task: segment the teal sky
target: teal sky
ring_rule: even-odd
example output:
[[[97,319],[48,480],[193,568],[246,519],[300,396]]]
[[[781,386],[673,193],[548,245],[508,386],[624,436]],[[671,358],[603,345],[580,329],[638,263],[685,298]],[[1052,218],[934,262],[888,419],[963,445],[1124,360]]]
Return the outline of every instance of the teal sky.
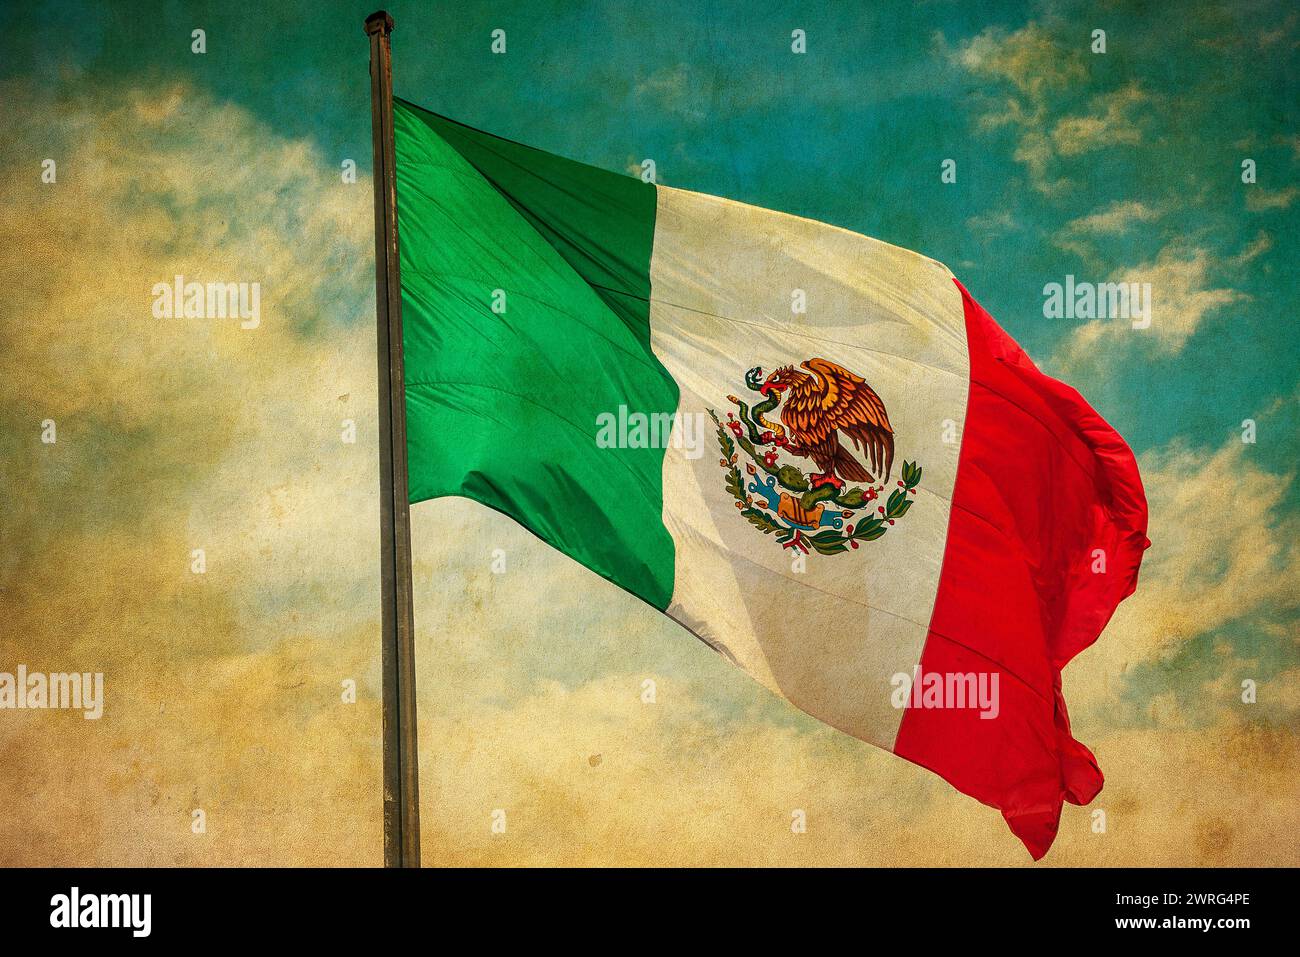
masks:
[[[392,2],[395,93],[472,126],[616,171],[652,157],[660,182],[824,220],[940,259],[1044,369],[1076,386],[1135,448],[1151,500],[1152,542],[1137,594],[1072,670],[1084,677],[1070,704],[1085,742],[1112,740],[1110,757],[1141,773],[1164,753],[1219,757],[1219,740],[1244,725],[1284,736],[1259,745],[1267,754],[1294,748],[1300,698],[1296,629],[1300,566],[1296,237],[1300,230],[1300,15],[1292,3],[1007,3],[936,0],[859,3],[687,2]],[[373,429],[351,396],[371,401],[373,381],[348,378],[353,360],[372,376],[366,337],[373,321],[368,185],[343,187],[339,164],[354,159],[364,180],[371,161],[366,3],[286,0],[269,5],[163,2],[7,4],[0,15],[0,163],[35,182],[42,156],[81,155],[138,165],[115,179],[102,170],[61,164],[59,184],[95,183],[137,219],[119,242],[142,262],[126,289],[142,289],[187,254],[236,264],[265,237],[291,248],[265,251],[268,276],[276,277],[291,340],[222,354],[226,366],[186,368],[185,388],[255,422],[229,426],[229,462],[173,436],[199,401],[137,387],[138,419],[91,418],[79,470],[7,479],[9,490],[42,502],[92,496],[84,518],[0,518],[0,532],[27,543],[0,566],[15,582],[80,534],[118,541],[127,529],[173,529],[159,509],[188,500],[190,525],[220,526],[205,470],[233,515],[239,483],[289,486],[295,472],[329,471],[339,407]],[[824,745],[810,721],[700,662],[665,652],[675,627],[616,594],[548,609],[491,591],[456,547],[429,539],[423,556],[431,566],[466,576],[435,596],[440,612],[500,643],[513,685],[475,685],[491,658],[479,647],[448,668],[448,684],[525,718],[528,692],[554,681],[580,696],[616,670],[656,669],[688,682],[711,722],[800,732],[799,761]],[[25,462],[17,425],[42,419],[66,368],[27,341],[50,316],[81,317],[85,305],[60,285],[114,255],[79,245],[75,208],[66,246],[46,262],[19,241],[0,260],[0,277],[11,277],[0,341],[34,377],[0,393],[0,450],[10,462]],[[298,544],[305,571],[229,581],[224,622],[273,621],[244,645],[278,646],[283,620],[314,622],[318,635],[362,628],[374,609],[370,570],[346,564],[373,523],[364,514],[331,565]],[[1072,276],[1095,283],[1120,278],[1152,284],[1153,328],[1043,317],[1043,286]],[[260,409],[217,391],[226,375],[254,390],[281,360],[310,383],[327,368],[326,398],[268,393]],[[158,125],[114,132],[86,119],[101,104],[165,98],[180,87],[185,102]],[[373,504],[370,459],[358,459],[313,506],[332,521]],[[89,383],[161,345],[111,329],[83,351]],[[490,527],[561,593],[585,583],[521,534]],[[316,414],[330,426],[272,468],[258,458],[280,433],[311,428]],[[126,459],[151,482],[95,483],[96,468]],[[1272,686],[1255,709],[1240,708],[1236,688],[1246,676]],[[484,518],[455,512],[447,523],[458,535],[483,537]],[[102,300],[131,322],[127,292]],[[206,30],[207,54],[189,52],[194,28]],[[507,53],[491,53],[491,32],[506,30]],[[793,29],[806,31],[807,53],[791,53]],[[1242,420],[1257,421],[1257,441],[1241,443]],[[1106,53],[1090,51],[1092,30],[1106,31]],[[943,160],[956,160],[956,183],[941,182]],[[570,657],[565,639],[598,634]],[[37,191],[32,222],[53,214]],[[1258,182],[1242,183],[1243,160],[1254,160]],[[530,622],[550,639],[519,639]],[[1213,731],[1182,745],[1187,727]],[[1232,857],[1210,841],[1209,862]],[[266,175],[264,190],[238,174]],[[265,555],[284,542],[267,532]],[[1168,807],[1143,806],[1159,822]]]
[[[1237,290],[1241,298],[1211,314],[1176,356],[1116,348],[1104,373],[1070,377],[1139,450],[1178,438],[1212,447],[1282,397],[1256,453],[1279,468],[1294,457],[1295,404],[1298,364],[1294,336],[1296,203],[1248,210],[1249,192],[1274,195],[1293,186],[1297,166],[1296,21],[1287,3],[1190,4],[1173,17],[1148,4],[883,3],[879,4],[668,3],[393,3],[395,91],[408,99],[495,133],[615,170],[648,156],[656,160],[660,181],[831,222],[927,253],[945,263],[1038,360],[1053,355],[1079,323],[1041,317],[1042,286],[1068,274],[1098,282],[1114,271],[1153,261],[1169,244],[1205,249],[1214,259],[1207,286]],[[53,100],[101,82],[185,80],[246,108],[282,134],[312,139],[327,153],[369,164],[368,82],[362,21],[370,8],[353,3],[283,3],[256,15],[237,3],[60,3],[14,7],[3,38],[0,74],[37,81]],[[1035,188],[1030,168],[1015,158],[1024,130],[1013,123],[982,128],[982,117],[1005,115],[1007,98],[1042,104],[1046,118],[1104,112],[1104,101],[1129,88],[1142,97],[1105,144],[1071,155],[1066,136],[1047,173],[1069,184],[1049,194]],[[960,51],[975,39],[1015,33],[1030,19],[1061,52],[1013,77],[963,68]],[[1094,236],[1086,256],[1063,246],[1070,223],[1115,203],[1143,203],[1152,217],[1120,233]],[[1272,246],[1244,268],[1227,263],[1263,234]],[[189,32],[197,25],[208,31],[207,55],[189,53]],[[1258,163],[1258,184],[1248,189],[1239,179],[1243,157]],[[1107,30],[1106,54],[1088,52],[1093,28]],[[957,160],[957,184],[940,183],[940,162]],[[806,30],[808,53],[790,53],[790,32]],[[490,53],[490,33],[506,30],[507,55]],[[1076,63],[1078,69],[1055,86],[1043,78]]]

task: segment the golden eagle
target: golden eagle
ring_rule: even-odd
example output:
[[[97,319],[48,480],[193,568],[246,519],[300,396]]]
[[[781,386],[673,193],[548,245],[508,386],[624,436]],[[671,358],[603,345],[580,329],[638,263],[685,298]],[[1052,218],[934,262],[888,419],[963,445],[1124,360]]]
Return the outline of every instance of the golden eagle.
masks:
[[[883,402],[863,378],[826,359],[812,358],[801,363],[802,372],[787,365],[772,372],[758,389],[766,397],[775,390],[784,400],[779,417],[787,433],[787,449],[792,454],[811,458],[822,472],[809,476],[813,486],[828,484],[841,488],[844,480],[874,482],[873,476],[838,439],[841,431],[852,440],[855,448],[867,451],[871,469],[884,472],[884,480],[889,478],[894,452],[894,436]]]

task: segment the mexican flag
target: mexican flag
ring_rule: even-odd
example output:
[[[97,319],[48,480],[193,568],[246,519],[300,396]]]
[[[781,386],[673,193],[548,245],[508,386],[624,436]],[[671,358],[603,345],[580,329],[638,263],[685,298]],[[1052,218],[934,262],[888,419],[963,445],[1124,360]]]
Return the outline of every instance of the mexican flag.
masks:
[[[394,120],[411,502],[461,495],[506,514],[570,557],[669,616],[772,691],[823,722],[940,774],[956,788],[998,809],[1036,859],[1053,843],[1063,802],[1088,803],[1103,785],[1094,755],[1072,737],[1061,689],[1061,667],[1096,639],[1120,600],[1133,591],[1146,538],[1147,508],[1135,460],[1122,438],[1071,388],[1044,375],[940,262],[837,227],[591,167],[494,136],[397,99]]]

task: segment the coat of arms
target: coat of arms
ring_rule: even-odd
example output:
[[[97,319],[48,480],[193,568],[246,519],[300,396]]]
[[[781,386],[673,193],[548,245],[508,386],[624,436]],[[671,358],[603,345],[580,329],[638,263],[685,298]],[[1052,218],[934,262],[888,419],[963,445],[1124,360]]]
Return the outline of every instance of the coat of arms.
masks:
[[[717,425],[726,488],[744,518],[765,535],[774,535],[784,548],[830,555],[858,548],[860,543],[881,538],[910,508],[923,471],[917,463],[904,461],[899,480],[882,504],[875,504],[888,485],[894,459],[894,433],[883,401],[863,378],[824,358],[810,358],[796,367],[784,365],[764,377],[762,367],[751,368],[744,378],[748,389],[762,398],[752,404],[732,394],[726,398],[737,407],[722,420],[712,408],[708,412]],[[812,461],[816,471],[782,460],[782,456]],[[780,407],[779,422],[765,416]],[[746,458],[743,475],[739,464],[741,452]]]

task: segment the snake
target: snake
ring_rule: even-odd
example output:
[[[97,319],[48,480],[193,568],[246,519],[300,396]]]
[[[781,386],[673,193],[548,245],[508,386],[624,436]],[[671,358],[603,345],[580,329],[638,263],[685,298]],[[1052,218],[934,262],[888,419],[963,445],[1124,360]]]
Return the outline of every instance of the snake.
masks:
[[[773,411],[780,402],[780,393],[772,392],[760,402],[751,406],[734,395],[728,395],[727,399],[738,406],[740,420],[747,429],[749,441],[757,445],[766,444],[763,440],[764,432],[770,433],[773,437],[783,438],[786,432],[781,424],[770,421],[765,417],[765,413]],[[746,386],[751,390],[758,393],[761,389],[763,378],[761,367],[754,367],[747,372],[745,378]]]

